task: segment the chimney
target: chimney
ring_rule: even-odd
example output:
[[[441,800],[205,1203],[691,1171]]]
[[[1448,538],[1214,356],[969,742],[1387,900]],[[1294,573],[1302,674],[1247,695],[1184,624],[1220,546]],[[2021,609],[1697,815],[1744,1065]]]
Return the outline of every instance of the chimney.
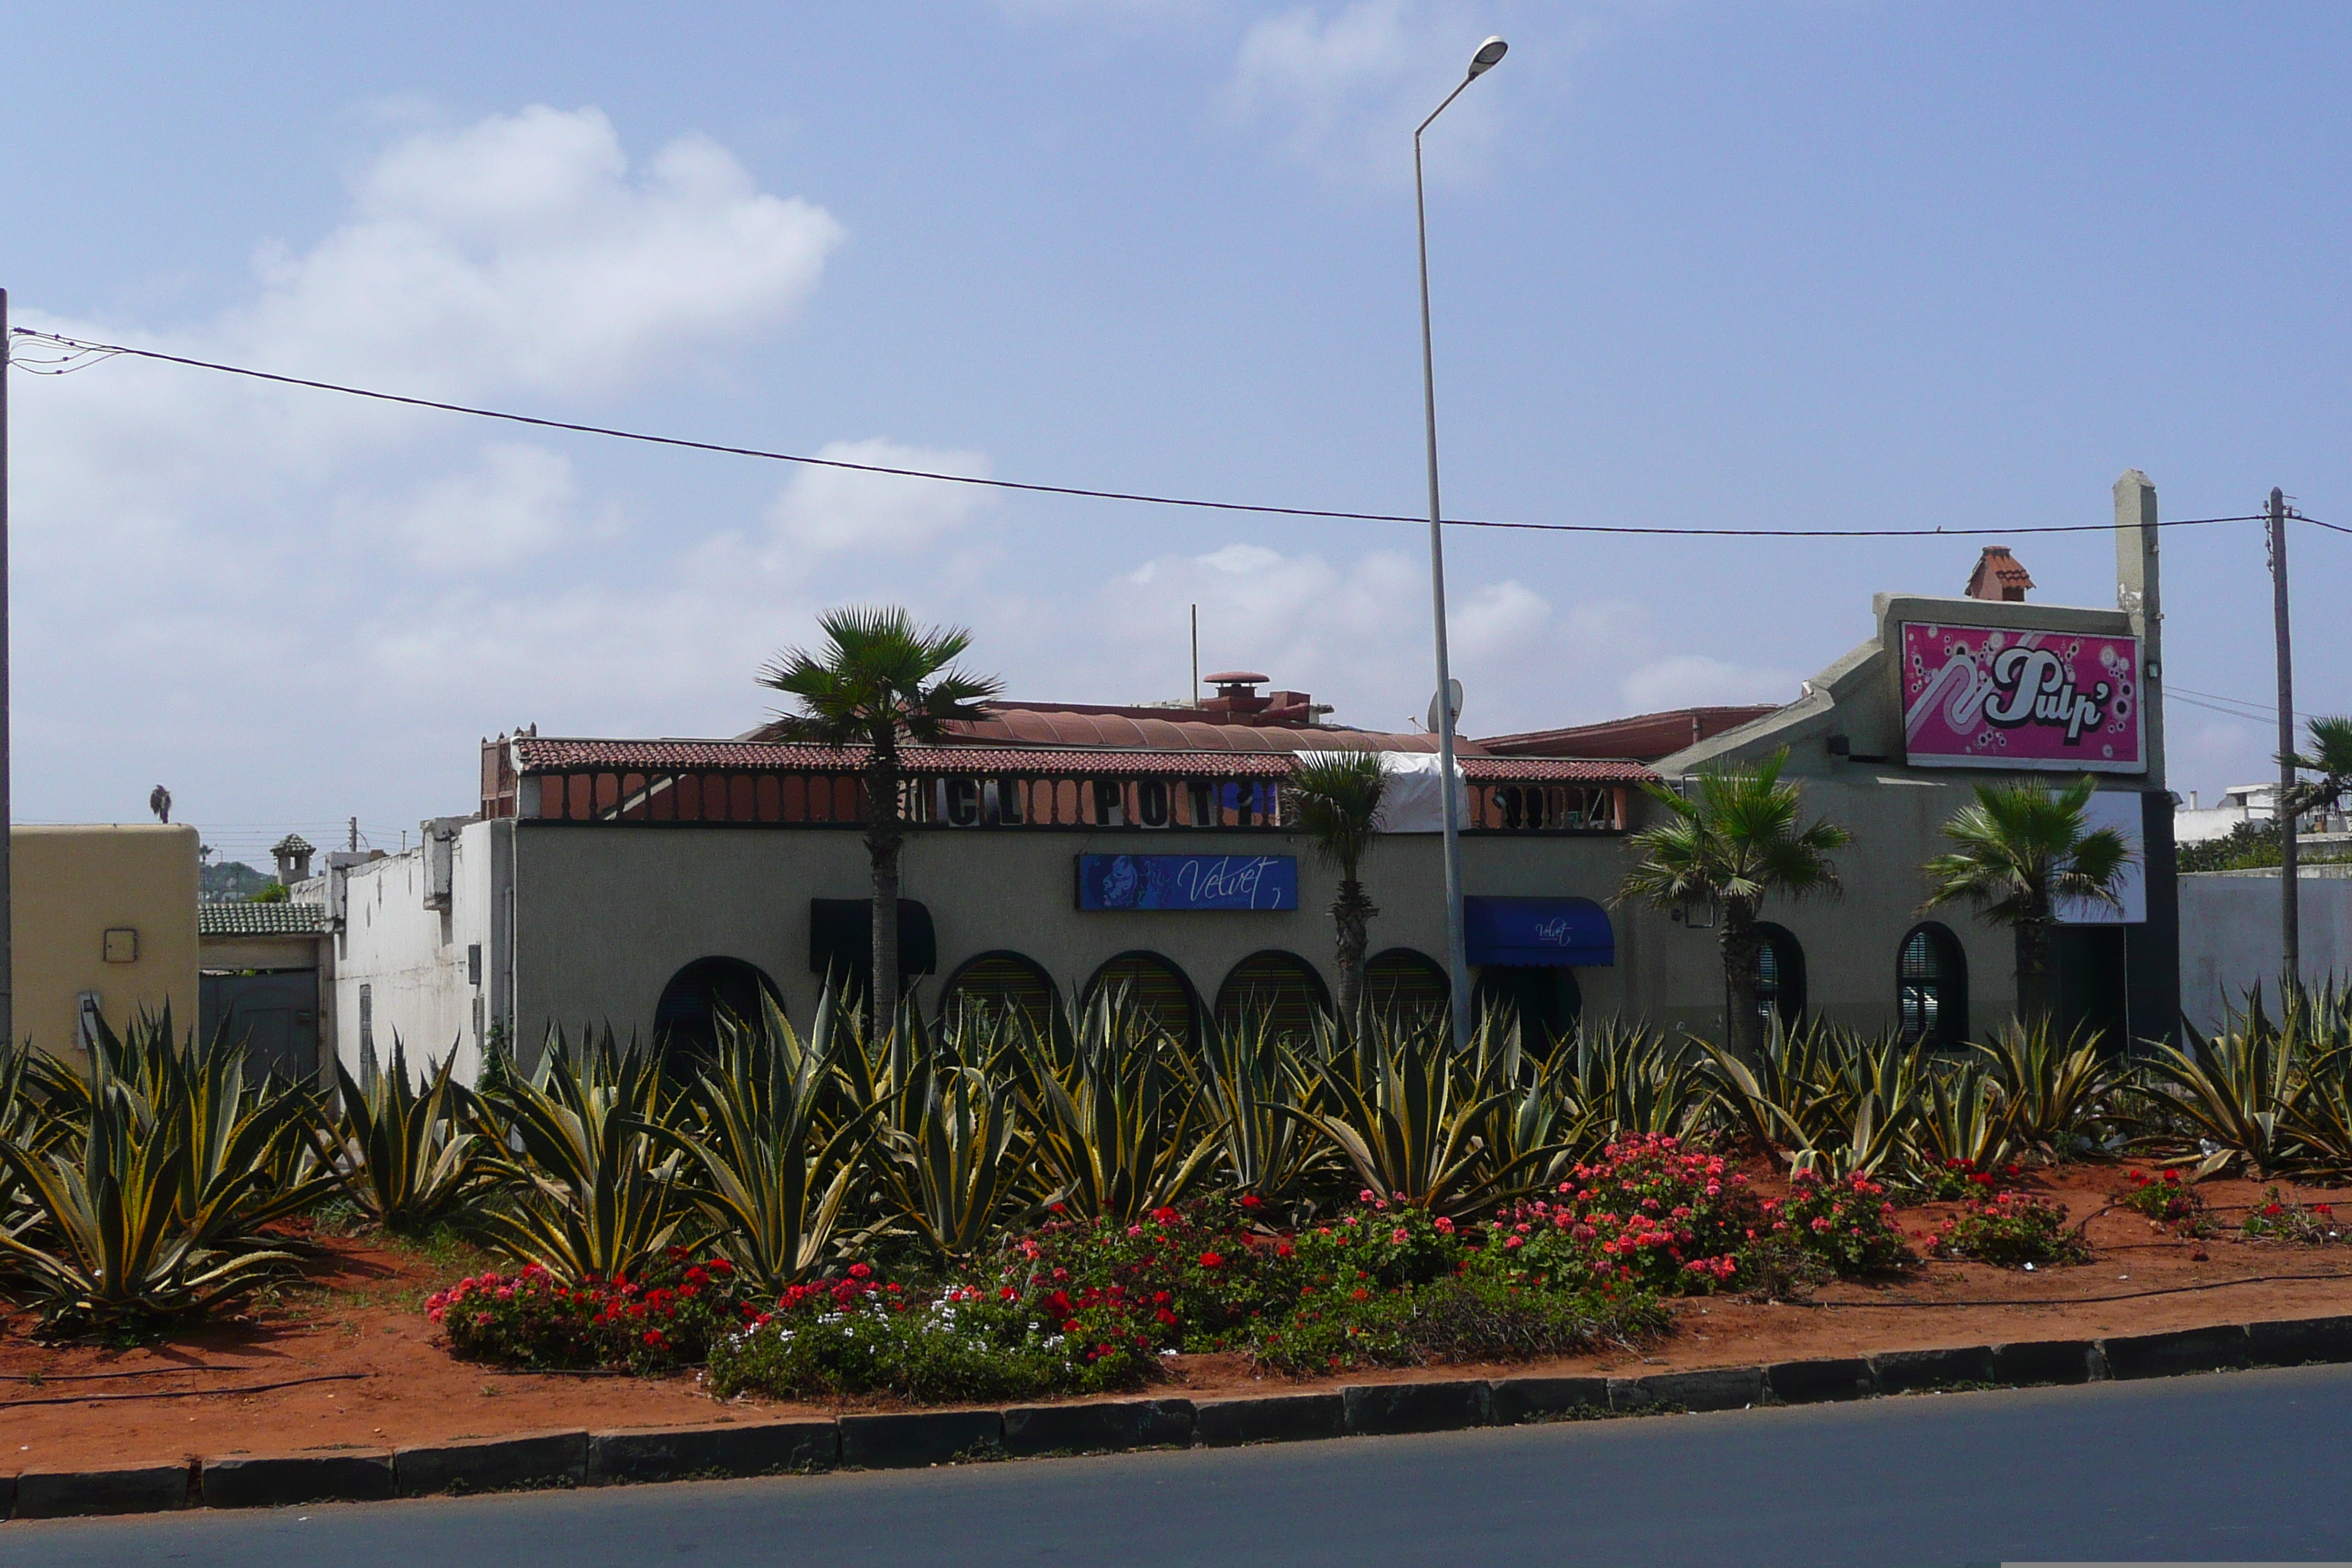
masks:
[[[310,878],[311,858],[315,851],[314,847],[297,834],[290,833],[272,848],[276,859],[277,878],[280,885],[289,889],[297,883]]]
[[[2005,545],[1985,546],[1965,589],[1966,596],[1981,600],[2003,602],[2024,602],[2026,591],[2035,586],[2026,570]]]
[[[1204,682],[1217,688],[1217,696],[1203,700],[1201,705],[1205,711],[1242,718],[1257,714],[1270,706],[1270,700],[1258,694],[1255,687],[1267,683],[1271,678],[1260,673],[1230,670],[1212,673],[1204,678]]]

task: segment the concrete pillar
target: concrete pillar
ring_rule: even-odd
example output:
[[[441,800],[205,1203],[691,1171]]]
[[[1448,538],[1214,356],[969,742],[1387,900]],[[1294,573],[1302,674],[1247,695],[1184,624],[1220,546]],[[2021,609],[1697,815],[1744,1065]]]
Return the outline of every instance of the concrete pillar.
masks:
[[[2140,702],[2144,756],[2147,764],[2146,784],[2153,790],[2166,787],[2162,684],[2158,510],[2156,489],[2137,468],[2125,471],[2114,486],[2118,607],[2127,613],[2142,650]]]

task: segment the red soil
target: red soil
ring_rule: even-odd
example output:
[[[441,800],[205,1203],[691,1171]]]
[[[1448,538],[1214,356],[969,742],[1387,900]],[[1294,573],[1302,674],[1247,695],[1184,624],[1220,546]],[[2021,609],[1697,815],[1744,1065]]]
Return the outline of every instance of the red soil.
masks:
[[[422,1314],[423,1298],[468,1268],[367,1242],[323,1237],[307,1284],[254,1302],[245,1314],[147,1349],[33,1344],[28,1317],[0,1320],[0,1475],[23,1468],[94,1468],[236,1453],[382,1447],[540,1430],[711,1424],[833,1413],[833,1406],[709,1399],[689,1373],[662,1379],[513,1373],[452,1360]],[[1675,1333],[1656,1345],[1556,1362],[1489,1367],[1441,1366],[1345,1374],[1355,1383],[1489,1375],[1644,1373],[1923,1348],[2144,1332],[2203,1325],[2352,1312],[2352,1245],[2307,1247],[2215,1237],[2185,1243],[2108,1203],[2124,1184],[2121,1167],[2083,1165],[2026,1181],[2088,1219],[2093,1263],[2027,1273],[1974,1264],[1930,1263],[1884,1283],[1831,1285],[1810,1305],[1758,1305],[1709,1297],[1677,1303]],[[1175,1357],[1169,1392],[1196,1397],[1294,1387],[1285,1379],[1254,1377],[1242,1356]],[[2201,1187],[2225,1234],[2265,1192],[2259,1184],[2218,1180]],[[1900,1213],[1906,1233],[1932,1230],[1952,1205],[1931,1205]],[[259,1384],[341,1373],[358,1376],[256,1393],[234,1392]],[[2285,1185],[2287,1197],[2319,1203],[2342,1194]],[[135,1374],[77,1382],[91,1373]]]

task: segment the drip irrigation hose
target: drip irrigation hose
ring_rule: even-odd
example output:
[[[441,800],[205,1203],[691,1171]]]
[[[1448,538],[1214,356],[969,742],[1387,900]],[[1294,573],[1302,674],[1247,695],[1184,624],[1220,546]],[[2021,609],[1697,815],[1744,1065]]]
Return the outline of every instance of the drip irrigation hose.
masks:
[[[123,1379],[139,1377],[220,1373],[241,1373],[262,1370],[257,1367],[197,1363],[189,1365],[76,1374],[56,1373],[0,1374],[0,1382],[22,1383],[34,1384]]]
[[[97,1394],[0,1401],[0,1409],[36,1406],[173,1398],[205,1397],[253,1394],[323,1382],[362,1380],[377,1374],[369,1373],[348,1373],[319,1375],[247,1386],[173,1391],[152,1391],[120,1394]]]
[[[1864,1309],[1954,1309],[1981,1307],[2066,1307],[2126,1300],[2180,1293],[2197,1292],[2261,1283],[2352,1279],[2352,1270],[2325,1273],[2267,1275],[2149,1289],[2129,1292],[2072,1298],[1963,1300],[1945,1301],[1896,1300],[1893,1301],[1784,1301],[1780,1304],[1823,1310],[1834,1308]]]

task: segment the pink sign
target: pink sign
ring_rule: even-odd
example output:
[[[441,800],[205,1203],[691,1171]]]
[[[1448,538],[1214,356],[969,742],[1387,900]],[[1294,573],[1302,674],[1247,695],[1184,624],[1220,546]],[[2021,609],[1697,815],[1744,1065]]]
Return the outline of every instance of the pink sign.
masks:
[[[2101,773],[2143,773],[2138,638],[1904,623],[1902,626],[1901,674],[1907,760],[1912,765]]]

